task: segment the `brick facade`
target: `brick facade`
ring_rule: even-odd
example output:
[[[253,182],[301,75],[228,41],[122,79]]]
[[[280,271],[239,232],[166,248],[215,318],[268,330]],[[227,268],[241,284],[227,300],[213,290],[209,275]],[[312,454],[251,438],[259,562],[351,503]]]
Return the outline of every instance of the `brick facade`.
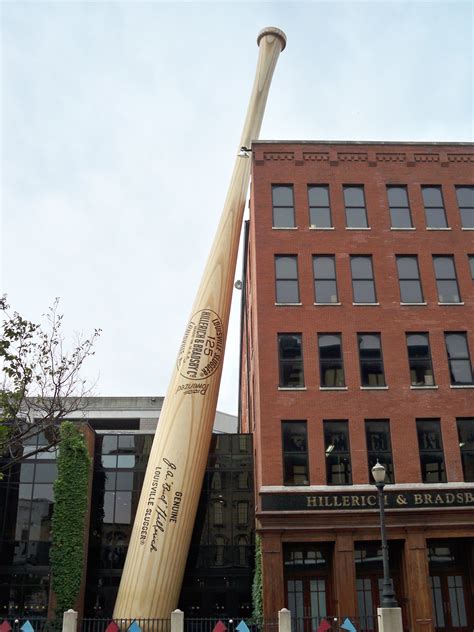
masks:
[[[329,605],[334,612],[357,615],[354,562],[354,542],[377,540],[377,516],[372,512],[333,512],[330,517],[323,512],[263,512],[260,495],[277,491],[302,492],[302,488],[283,487],[282,420],[306,420],[310,490],[327,491],[323,420],[348,420],[353,489],[370,489],[364,422],[368,419],[389,419],[396,487],[423,486],[415,419],[432,417],[440,420],[448,490],[456,486],[473,490],[474,484],[464,481],[456,418],[474,418],[474,387],[452,387],[443,332],[466,332],[472,361],[474,354],[474,285],[468,257],[474,254],[474,231],[462,227],[455,186],[474,184],[474,147],[469,144],[262,142],[253,144],[251,206],[246,260],[245,299],[242,345],[241,426],[254,434],[258,525],[263,539],[263,559],[273,579],[265,583],[265,607],[268,615],[288,604],[282,558],[285,542],[332,542],[332,566]],[[434,617],[427,579],[411,573],[411,560],[426,571],[429,541],[444,538],[472,538],[473,507],[450,509],[407,510],[389,515],[390,538],[402,541],[401,595],[406,629],[434,629]],[[317,333],[341,333],[346,390],[321,390]],[[387,389],[361,389],[357,333],[380,332]],[[279,386],[278,332],[302,334],[304,389],[282,390]],[[411,388],[406,343],[406,332],[429,332],[435,388]],[[339,305],[315,305],[312,259],[313,255],[335,255]],[[300,304],[276,305],[274,255],[297,255]],[[353,255],[371,255],[378,303],[370,305],[354,305],[350,260]],[[396,255],[417,255],[425,305],[401,305]],[[432,255],[453,255],[462,302],[451,306],[439,303]],[[310,229],[307,186],[319,184],[329,185],[332,229]],[[295,228],[272,228],[272,184],[293,185]],[[369,229],[346,229],[343,185],[363,185]],[[392,230],[386,185],[406,186],[414,229]],[[427,230],[421,186],[441,186],[449,230]],[[351,587],[341,590],[342,568]],[[472,575],[466,579],[471,600],[473,583]],[[409,594],[413,587],[419,592],[417,604]],[[406,524],[418,524],[410,531]]]

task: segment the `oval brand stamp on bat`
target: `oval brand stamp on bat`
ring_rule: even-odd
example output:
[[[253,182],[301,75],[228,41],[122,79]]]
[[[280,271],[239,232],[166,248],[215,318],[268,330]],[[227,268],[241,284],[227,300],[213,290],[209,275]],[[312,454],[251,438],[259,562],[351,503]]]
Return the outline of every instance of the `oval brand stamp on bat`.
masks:
[[[187,327],[177,358],[177,367],[181,376],[190,380],[204,380],[211,376],[219,367],[222,361],[223,353],[223,327],[221,319],[213,310],[203,309],[193,315]]]

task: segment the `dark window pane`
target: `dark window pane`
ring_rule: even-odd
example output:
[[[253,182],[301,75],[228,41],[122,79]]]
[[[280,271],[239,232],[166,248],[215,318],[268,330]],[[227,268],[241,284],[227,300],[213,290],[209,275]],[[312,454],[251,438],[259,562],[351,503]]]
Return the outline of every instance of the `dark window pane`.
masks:
[[[399,278],[410,279],[418,279],[419,277],[417,258],[416,256],[398,256],[397,259],[397,266],[398,270]]]
[[[283,434],[283,446],[284,452],[306,452],[307,450],[306,422],[293,421],[291,422],[283,422],[282,426]]]
[[[359,228],[362,227],[364,228],[368,226],[366,212],[364,194],[362,186],[344,186],[344,194],[346,218],[346,223],[347,227]]]
[[[456,191],[461,218],[461,223],[463,228],[474,228],[474,186],[465,186],[461,187],[456,187]]]
[[[394,186],[388,186],[387,191],[391,217],[391,225],[395,228],[408,228],[412,227],[411,215],[409,207],[408,197],[406,187]]]
[[[324,421],[324,430],[327,482],[329,484],[350,484],[352,483],[348,425],[347,421]]]
[[[279,359],[280,387],[300,387],[304,386],[303,366],[301,340],[301,334],[278,334]]]
[[[359,186],[352,187],[348,186],[344,186],[344,198],[346,207],[364,207],[365,205],[363,187]]]
[[[440,187],[430,187],[426,186],[422,188],[423,199],[425,207],[443,207],[443,200]]]
[[[273,204],[276,206],[293,206],[293,186],[272,186],[272,194]]]
[[[313,266],[315,278],[322,279],[335,279],[335,262],[333,256],[314,256],[313,259]]]
[[[451,360],[450,363],[451,383],[455,385],[467,385],[473,383],[473,378],[471,365],[470,360]]]
[[[302,359],[301,334],[279,334],[279,339],[280,359]]]
[[[428,420],[416,420],[422,477],[423,482],[427,483],[446,482],[446,477],[444,463],[444,458],[440,424],[439,420],[432,419]]]
[[[419,281],[400,281],[400,285],[401,301],[407,303],[419,303],[423,302],[423,297]]]
[[[57,477],[57,468],[56,464],[52,463],[44,464],[46,463],[37,463],[35,473],[35,483],[51,483],[55,481]]]
[[[428,335],[426,334],[407,334],[407,342],[409,357],[410,359],[425,358],[429,357],[430,353]]]
[[[470,254],[469,258],[469,262],[471,274],[472,279],[474,280],[474,256]]]
[[[378,461],[386,467],[386,483],[395,483],[394,477],[391,446],[389,422],[385,420],[366,420],[365,425],[367,446],[369,473],[369,482],[373,483],[372,468]]]
[[[315,294],[317,303],[337,303],[338,301],[336,281],[322,280],[324,281],[315,281]]]
[[[338,301],[336,280],[335,263],[333,256],[313,256],[313,267],[315,283],[315,301],[318,303],[335,303]]]
[[[373,275],[372,262],[371,257],[363,256],[365,257],[353,256],[351,259],[351,269],[353,278],[364,279],[373,279]]]
[[[310,206],[329,207],[329,191],[328,186],[309,186],[308,189],[308,197]]]
[[[443,303],[455,303],[460,302],[460,297],[456,280],[446,281],[442,281],[438,280],[437,282],[439,301]]]
[[[445,340],[446,344],[451,377],[451,383],[454,385],[467,385],[473,383],[472,369],[470,359],[469,351],[466,334],[462,332],[458,333],[453,332],[445,334]]]
[[[462,227],[465,228],[474,228],[474,208],[464,208],[462,209],[461,210],[461,219]]]
[[[458,204],[461,207],[474,207],[474,186],[455,187],[456,189]]]
[[[33,481],[34,464],[32,463],[22,463],[21,465],[20,478],[20,482],[24,483],[28,483]]]
[[[289,422],[282,422],[283,471],[284,477],[284,485],[305,485],[309,484],[307,445],[307,437],[306,422],[302,421],[291,421]]]
[[[294,219],[294,212],[293,208],[279,207],[281,208],[274,208],[273,219],[273,226],[277,228],[292,228],[295,226]]]
[[[435,384],[432,366],[428,334],[407,334],[407,343],[409,362],[411,386],[431,386]]]
[[[365,208],[346,208],[346,218],[347,226],[353,228],[365,228],[368,226]]]
[[[354,301],[356,303],[375,303],[376,301],[375,289],[373,281],[353,281]]]
[[[277,290],[276,303],[299,303],[299,293],[298,282],[294,280],[277,280]]]
[[[276,301],[279,303],[299,303],[299,298],[298,276],[297,265],[297,256],[275,256],[276,291]]]
[[[280,186],[274,185],[272,188],[273,222],[273,227],[295,227],[294,218],[293,186]]]
[[[389,204],[390,207],[408,207],[408,199],[407,192],[405,187],[389,186],[387,189]]]
[[[329,198],[329,190],[328,186],[308,186],[308,197],[310,217],[310,226],[316,228],[322,228],[331,227],[331,216]]]
[[[319,351],[320,357],[320,365],[321,387],[343,387],[345,384],[343,364],[341,338],[340,334],[324,334],[318,336]]]
[[[117,473],[116,488],[119,490],[134,490],[134,478],[135,474],[132,472],[128,472],[118,471]]]
[[[439,301],[442,302],[449,303],[460,302],[460,298],[453,256],[434,256],[433,260],[437,285]]]
[[[338,358],[339,360],[342,356],[341,343],[341,339],[340,335],[330,334],[319,335],[319,344],[320,358],[324,360]]]
[[[326,208],[322,207],[310,207],[310,223],[311,227],[316,228],[328,228],[332,226],[331,215],[329,207]]]
[[[474,418],[462,418],[457,420],[459,439],[459,444],[463,466],[464,480],[466,482],[470,482],[474,481]]]
[[[363,334],[359,336],[359,346],[360,354],[362,359],[376,359],[380,358],[381,352],[380,336],[377,334]]]
[[[293,279],[297,278],[297,261],[296,256],[275,256],[275,262],[277,278],[282,279]]]
[[[468,349],[466,335],[465,333],[446,333],[446,342],[449,359],[458,358],[465,358],[468,354]]]
[[[431,228],[447,228],[447,222],[445,213],[444,208],[431,208],[425,207],[427,226]]]
[[[451,279],[455,277],[455,273],[454,262],[451,256],[434,256],[433,259],[436,277],[438,279]]]
[[[391,219],[391,223],[392,227],[397,228],[411,228],[412,226],[410,211],[408,208],[404,208],[390,207]]]
[[[379,334],[360,334],[358,337],[361,377],[362,386],[371,387],[376,387],[385,386],[385,382],[381,346]]]

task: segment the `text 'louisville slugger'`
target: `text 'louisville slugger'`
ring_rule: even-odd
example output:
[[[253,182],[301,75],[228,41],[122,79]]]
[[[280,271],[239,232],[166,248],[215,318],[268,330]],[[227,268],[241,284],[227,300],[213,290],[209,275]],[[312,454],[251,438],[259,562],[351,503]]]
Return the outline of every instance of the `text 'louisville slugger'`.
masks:
[[[237,156],[222,215],[179,352],[161,413],[148,464],[114,612],[114,619],[168,618],[177,605],[209,450],[221,376],[241,227],[250,174],[250,158]],[[279,55],[286,45],[285,33],[275,28],[265,28],[258,35],[259,54],[256,75],[239,147],[250,147],[252,140],[258,139],[272,75]]]

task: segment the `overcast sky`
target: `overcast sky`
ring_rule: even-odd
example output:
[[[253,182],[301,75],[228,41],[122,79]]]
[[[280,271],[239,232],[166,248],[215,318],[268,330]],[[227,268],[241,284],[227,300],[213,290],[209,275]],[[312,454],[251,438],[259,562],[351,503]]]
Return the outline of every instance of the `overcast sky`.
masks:
[[[25,316],[36,321],[58,295],[68,334],[100,327],[104,330],[85,374],[97,378],[96,395],[163,395],[166,388],[223,204],[253,80],[258,50],[255,37],[262,27],[273,25],[285,30],[289,42],[277,65],[261,133],[261,139],[473,141],[473,4],[469,2],[203,2],[26,2],[1,2],[1,117],[2,291],[8,293],[10,303]],[[236,290],[218,409],[235,415],[237,408],[240,292]]]

